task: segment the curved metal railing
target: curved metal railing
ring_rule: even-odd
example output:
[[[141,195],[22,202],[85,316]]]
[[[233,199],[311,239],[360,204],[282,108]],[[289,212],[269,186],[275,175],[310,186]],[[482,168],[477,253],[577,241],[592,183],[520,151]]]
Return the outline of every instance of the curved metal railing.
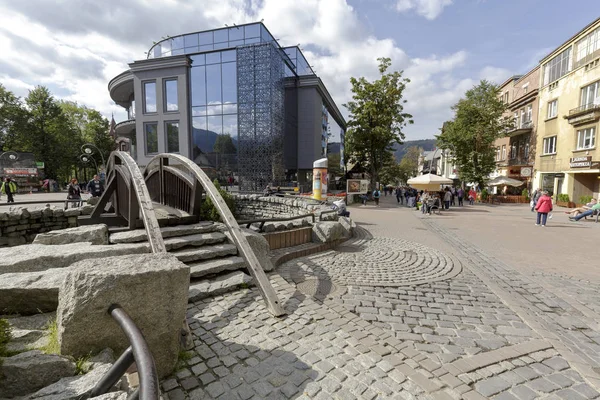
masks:
[[[118,381],[135,361],[139,376],[139,387],[127,398],[132,399],[138,398],[142,400],[158,400],[160,394],[158,377],[156,367],[148,345],[144,338],[142,333],[129,316],[118,304],[114,304],[109,307],[108,312],[118,324],[127,337],[131,344],[121,355],[118,359],[92,390],[90,397],[94,397],[107,393]]]
[[[80,222],[89,223],[101,223],[106,222],[112,225],[110,220],[126,221],[130,229],[136,229],[141,215],[141,220],[145,229],[152,254],[167,252],[160,230],[159,224],[154,211],[152,200],[144,179],[136,163],[128,153],[120,151],[113,151],[110,155],[107,165],[106,189],[89,217],[80,218]],[[103,214],[105,208],[110,199],[115,210],[114,215]]]
[[[144,173],[144,177],[148,183],[152,198],[161,204],[173,206],[188,212],[193,215],[199,215],[200,207],[202,200],[202,189],[206,190],[206,195],[212,202],[229,232],[235,245],[246,262],[250,273],[254,279],[269,310],[274,316],[279,316],[285,313],[276,293],[269,281],[251,247],[230,210],[217,189],[203,170],[189,159],[177,154],[164,153],[155,156],[149,161]],[[169,165],[170,161],[174,162],[178,165]]]

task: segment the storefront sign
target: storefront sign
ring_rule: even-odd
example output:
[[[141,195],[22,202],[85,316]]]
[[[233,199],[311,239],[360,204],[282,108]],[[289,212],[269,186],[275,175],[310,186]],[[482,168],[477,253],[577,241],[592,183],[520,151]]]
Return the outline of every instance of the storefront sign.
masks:
[[[587,168],[591,167],[592,161],[592,157],[590,156],[585,156],[583,157],[576,157],[570,158],[570,168]]]
[[[28,176],[33,175],[37,176],[38,172],[37,168],[5,168],[4,170],[4,174],[8,175],[21,176]]]
[[[553,175],[555,176],[553,177],[558,178],[563,178],[565,177],[565,173],[557,173]]]
[[[520,172],[522,177],[531,177],[532,175],[532,168],[530,167],[522,167]]]

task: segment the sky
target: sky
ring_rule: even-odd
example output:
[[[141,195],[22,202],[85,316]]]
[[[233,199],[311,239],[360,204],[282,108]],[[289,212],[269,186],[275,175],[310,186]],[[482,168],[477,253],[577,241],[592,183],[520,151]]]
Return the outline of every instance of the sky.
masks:
[[[406,140],[434,138],[444,121],[452,118],[451,106],[483,78],[499,84],[512,75],[527,73],[542,58],[600,15],[600,0],[498,0],[129,0],[0,0],[0,83],[19,96],[24,96],[37,85],[47,86],[57,98],[73,101],[96,109],[109,118],[114,114],[116,122],[126,119],[125,110],[110,100],[107,84],[114,77],[128,68],[128,63],[145,58],[149,48],[162,37],[262,20],[283,46],[300,44],[308,60],[325,84],[341,111],[348,117],[342,104],[351,99],[349,78],[363,76],[371,80],[378,78],[377,57],[391,57],[393,70],[403,71],[403,76],[411,80],[405,92],[406,111],[413,115],[415,123],[404,129]]]

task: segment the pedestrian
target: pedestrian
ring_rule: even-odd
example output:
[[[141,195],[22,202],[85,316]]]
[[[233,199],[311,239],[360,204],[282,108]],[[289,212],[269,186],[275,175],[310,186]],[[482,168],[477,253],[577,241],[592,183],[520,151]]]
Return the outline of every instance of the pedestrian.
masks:
[[[453,187],[450,189],[451,193],[451,202],[452,206],[455,206],[456,198],[456,191],[455,187]]]
[[[104,188],[102,183],[100,180],[98,175],[94,175],[93,179],[89,181],[88,185],[87,186],[87,190],[92,196],[93,197],[100,197],[104,191]]]
[[[16,194],[18,190],[18,188],[16,184],[10,177],[6,177],[4,183],[3,183],[0,191],[8,196],[7,197],[7,203],[14,203],[14,194]]]
[[[464,191],[462,188],[462,187],[457,190],[458,204],[459,206],[463,206]]]
[[[476,201],[477,194],[473,186],[469,191],[468,195],[469,203],[470,205],[474,205],[475,199]]]
[[[548,216],[548,214],[553,210],[552,204],[552,200],[547,191],[543,191],[536,204],[535,209],[537,212],[536,226],[539,226],[541,221],[541,226],[545,228]]]
[[[450,206],[450,204],[452,200],[452,194],[448,187],[447,188],[446,186],[443,201],[444,199],[444,206],[446,210],[448,210]]]
[[[401,191],[400,187],[397,187],[395,190],[396,197],[397,201],[397,204],[400,205],[401,203]]]
[[[538,188],[539,189],[536,189],[531,197],[531,199],[532,199],[530,204],[531,206],[531,212],[533,212],[536,206],[539,199],[541,198],[542,194],[542,190]]]
[[[379,206],[380,192],[378,189],[375,189],[373,193],[373,196],[375,203],[376,206]]]
[[[68,192],[67,199],[68,200],[73,200],[77,201],[77,200],[81,201],[81,189],[76,178],[72,178],[70,182],[67,187]]]

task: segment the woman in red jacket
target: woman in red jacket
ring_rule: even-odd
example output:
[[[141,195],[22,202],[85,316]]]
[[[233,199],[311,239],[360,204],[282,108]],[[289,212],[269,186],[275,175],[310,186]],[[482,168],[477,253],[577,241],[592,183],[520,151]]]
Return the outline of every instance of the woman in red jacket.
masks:
[[[541,221],[541,227],[545,227],[546,225],[548,214],[553,210],[552,205],[552,200],[547,191],[543,191],[542,195],[537,202],[535,208],[537,212],[537,217],[536,226],[539,226]]]

